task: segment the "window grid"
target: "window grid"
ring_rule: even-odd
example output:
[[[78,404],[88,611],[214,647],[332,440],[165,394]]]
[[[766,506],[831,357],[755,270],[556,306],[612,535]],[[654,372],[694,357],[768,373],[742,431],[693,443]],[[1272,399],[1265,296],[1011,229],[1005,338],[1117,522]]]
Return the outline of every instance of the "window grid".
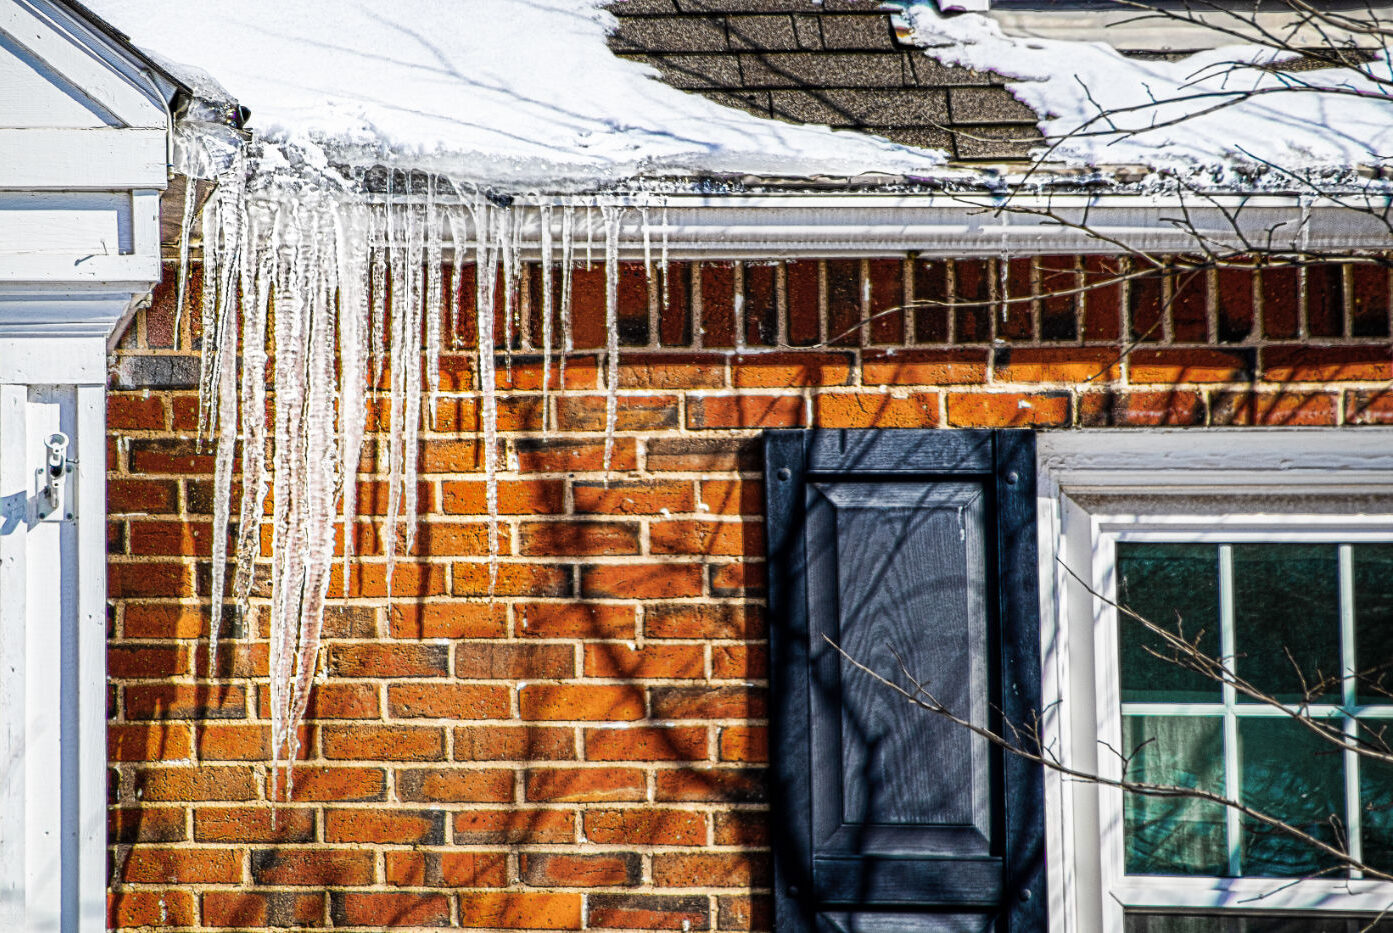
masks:
[[[1342,693],[1341,704],[1288,705],[1287,709],[1303,709],[1307,715],[1318,718],[1340,718],[1348,745],[1342,753],[1344,772],[1345,819],[1350,857],[1362,861],[1359,756],[1353,749],[1360,718],[1393,719],[1393,705],[1359,706],[1357,695],[1355,633],[1355,600],[1352,544],[1337,544]],[[1229,800],[1242,801],[1238,729],[1238,718],[1278,718],[1288,713],[1268,705],[1239,705],[1236,686],[1226,678],[1221,686],[1221,703],[1121,702],[1122,716],[1223,716],[1224,726],[1225,795]],[[1226,670],[1236,670],[1233,559],[1233,544],[1223,543],[1218,545],[1220,632],[1220,656]],[[1225,807],[1228,870],[1231,877],[1241,877],[1241,814],[1234,807]],[[1349,878],[1362,878],[1362,872],[1350,870]],[[1129,535],[1128,540],[1146,540]]]

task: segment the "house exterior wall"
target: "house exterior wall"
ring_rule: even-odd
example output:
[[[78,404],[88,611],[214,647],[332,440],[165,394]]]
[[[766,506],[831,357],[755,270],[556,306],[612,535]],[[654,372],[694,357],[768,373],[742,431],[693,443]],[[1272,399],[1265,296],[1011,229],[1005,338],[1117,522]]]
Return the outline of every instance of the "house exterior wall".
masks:
[[[110,925],[115,928],[425,927],[768,930],[770,868],[766,811],[766,653],[760,436],[761,428],[1239,425],[1361,425],[1393,422],[1389,271],[1374,264],[1130,277],[1125,260],[1067,257],[931,262],[902,258],[672,266],[650,285],[641,263],[624,265],[620,289],[622,387],[612,476],[603,475],[602,268],[575,275],[576,350],[567,363],[565,393],[550,395],[558,428],[543,435],[540,357],[521,348],[508,369],[500,355],[501,553],[496,599],[488,599],[487,524],[471,352],[447,353],[436,427],[424,433],[417,551],[399,563],[390,607],[375,529],[387,505],[373,438],[363,464],[359,562],[326,616],[326,644],[292,803],[270,809],[266,620],[221,653],[219,677],[207,676],[206,646],[213,454],[195,444],[198,278],[179,334],[173,331],[174,271],[113,354],[108,414]],[[526,287],[530,334],[538,334],[535,274]]]

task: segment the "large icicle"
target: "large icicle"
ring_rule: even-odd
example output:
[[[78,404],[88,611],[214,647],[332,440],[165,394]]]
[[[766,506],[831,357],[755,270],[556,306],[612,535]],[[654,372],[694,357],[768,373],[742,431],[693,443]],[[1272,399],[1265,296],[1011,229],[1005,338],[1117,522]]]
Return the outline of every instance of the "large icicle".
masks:
[[[542,294],[541,299],[543,367],[542,378],[543,433],[547,435],[552,427],[549,400],[549,388],[553,339],[553,307],[552,278],[553,242],[551,226],[552,211],[549,203],[538,197],[537,202],[540,228],[539,239],[540,274]]]
[[[480,410],[483,433],[483,453],[486,478],[486,501],[488,514],[489,582],[490,596],[495,592],[498,573],[498,550],[497,427],[497,411],[494,319],[495,290],[498,274],[498,249],[503,244],[502,230],[506,223],[506,209],[493,210],[481,199],[473,206],[476,235],[476,308],[477,362],[480,396]]]
[[[425,305],[427,383],[429,387],[429,422],[433,431],[437,423],[437,412],[440,389],[440,358],[442,350],[444,321],[443,292],[443,226],[436,198],[435,180],[432,175],[427,204],[426,257],[427,291]]]
[[[571,300],[574,263],[574,234],[575,212],[574,205],[569,203],[564,206],[562,217],[561,297],[559,310],[562,330],[558,383],[564,391],[566,384],[566,368],[568,356],[574,349]]]
[[[617,310],[618,276],[618,252],[621,214],[621,208],[604,206],[602,210],[605,239],[605,280],[606,376],[605,384],[606,396],[605,438],[603,463],[607,484],[612,460],[617,411],[618,355],[619,350]]]

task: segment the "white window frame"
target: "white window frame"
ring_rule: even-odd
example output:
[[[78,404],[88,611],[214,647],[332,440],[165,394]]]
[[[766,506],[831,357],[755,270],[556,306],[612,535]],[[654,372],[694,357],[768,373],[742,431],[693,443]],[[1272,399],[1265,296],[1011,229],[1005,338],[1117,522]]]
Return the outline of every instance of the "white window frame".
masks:
[[[1393,542],[1393,430],[1343,429],[1084,431],[1039,436],[1038,500],[1040,547],[1043,739],[1065,766],[1116,778],[1121,763],[1099,743],[1120,741],[1120,701],[1115,660],[1117,656],[1117,612],[1088,592],[1111,593],[1113,549],[1119,540]],[[1380,912],[1393,905],[1393,883],[1342,879],[1310,880],[1125,876],[1122,871],[1122,792],[1046,770],[1046,820],[1051,933],[1122,933],[1124,908],[1225,909],[1261,911]]]

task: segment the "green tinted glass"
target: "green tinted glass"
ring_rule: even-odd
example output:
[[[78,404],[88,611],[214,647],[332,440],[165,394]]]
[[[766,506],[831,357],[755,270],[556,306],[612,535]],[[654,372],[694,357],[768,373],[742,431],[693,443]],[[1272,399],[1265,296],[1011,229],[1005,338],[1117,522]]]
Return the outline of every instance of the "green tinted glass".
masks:
[[[1146,620],[1191,642],[1197,639],[1201,651],[1217,659],[1220,649],[1217,548],[1213,545],[1129,543],[1117,544],[1118,603]],[[1220,702],[1221,692],[1219,683],[1167,659],[1174,655],[1163,639],[1125,612],[1118,613],[1122,701],[1126,702]]]
[[[1338,551],[1334,544],[1246,544],[1233,546],[1234,659],[1236,674],[1284,702],[1338,702],[1340,667]]]
[[[1224,807],[1218,803],[1181,796],[1175,797],[1127,793],[1124,802],[1124,830],[1126,842],[1126,872],[1140,874],[1225,875],[1228,867]],[[1224,787],[1223,725],[1220,716],[1123,716],[1123,753],[1130,756],[1126,778],[1133,782],[1196,789],[1222,795]]]
[[[1325,843],[1339,846],[1346,817],[1342,754],[1338,748],[1287,717],[1277,718],[1239,718],[1238,724],[1241,802]],[[1241,873],[1247,876],[1291,877],[1312,874],[1338,863],[1309,843],[1277,828],[1246,816],[1242,820]]]
[[[1352,546],[1355,601],[1355,669],[1358,673],[1357,700],[1360,704],[1393,704],[1393,544],[1365,545]]]
[[[1369,866],[1385,871],[1393,870],[1393,764],[1378,761],[1362,755],[1359,760],[1360,808],[1362,859]],[[1371,720],[1362,738],[1373,748],[1384,752],[1393,742],[1393,720]]]

